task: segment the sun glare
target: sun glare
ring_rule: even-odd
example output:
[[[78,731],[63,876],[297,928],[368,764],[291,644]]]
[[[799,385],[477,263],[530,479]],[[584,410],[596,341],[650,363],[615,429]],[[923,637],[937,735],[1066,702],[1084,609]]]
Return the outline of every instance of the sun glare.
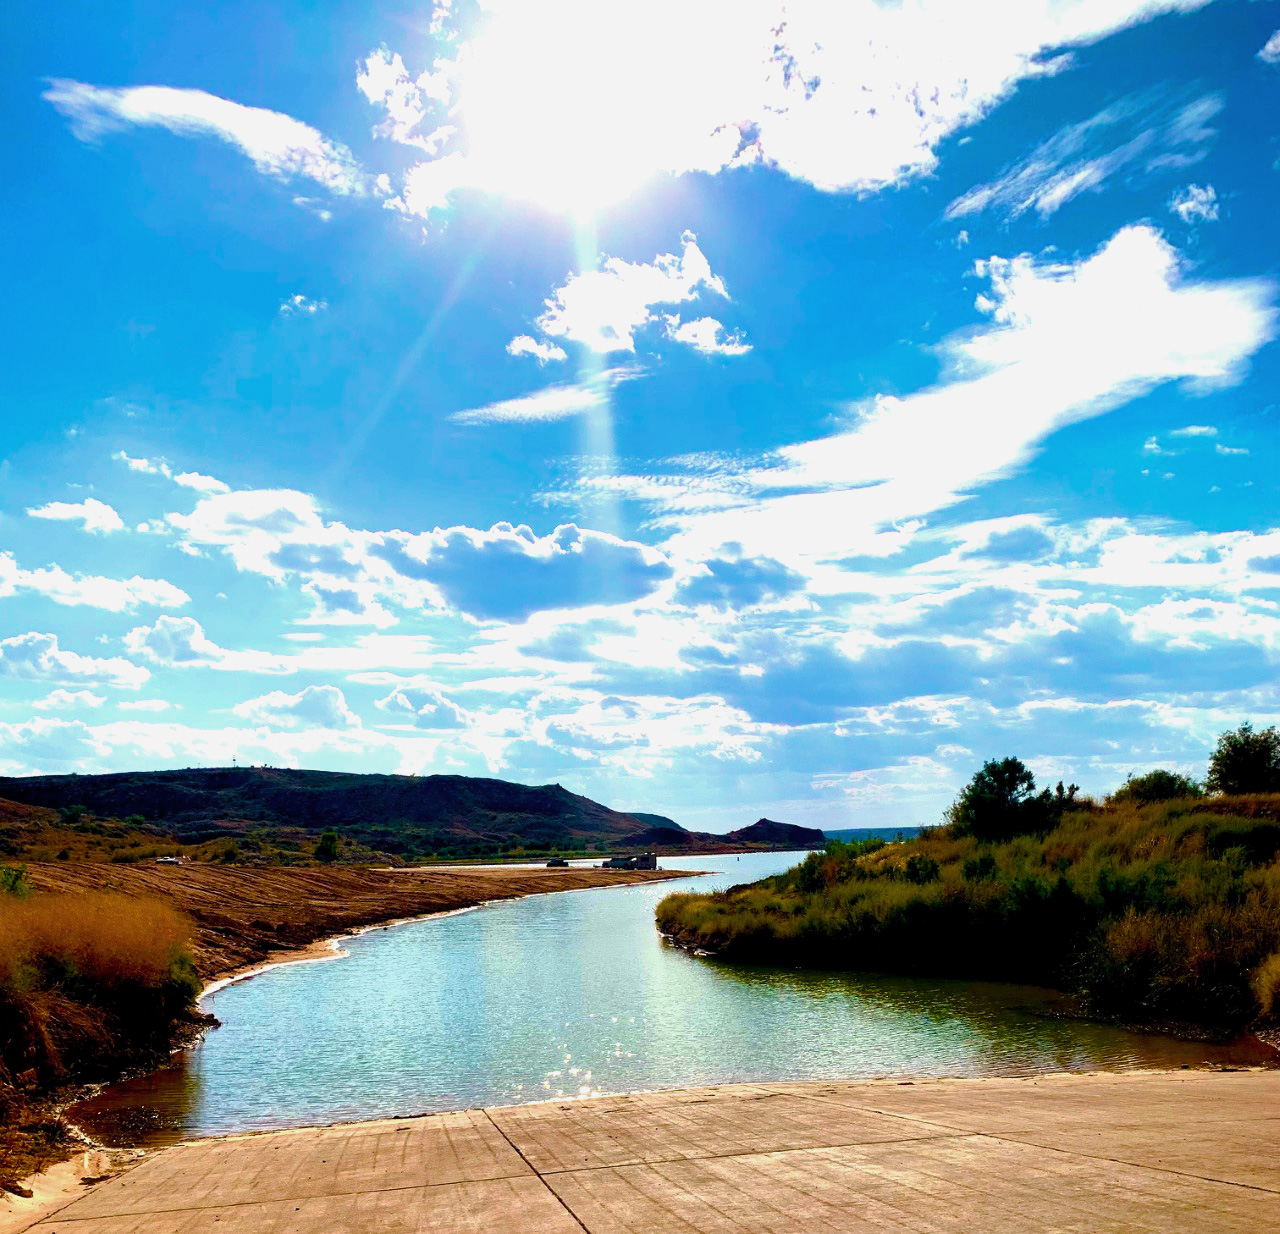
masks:
[[[485,30],[471,42],[459,75],[460,121],[473,176],[488,188],[524,197],[552,208],[588,211],[623,198],[656,173],[719,168],[732,158],[741,141],[721,81],[714,95],[700,86],[716,27],[710,16],[664,0],[638,8],[591,0],[561,0],[543,4],[514,3],[498,6]],[[670,9],[669,20],[656,20],[653,8]]]

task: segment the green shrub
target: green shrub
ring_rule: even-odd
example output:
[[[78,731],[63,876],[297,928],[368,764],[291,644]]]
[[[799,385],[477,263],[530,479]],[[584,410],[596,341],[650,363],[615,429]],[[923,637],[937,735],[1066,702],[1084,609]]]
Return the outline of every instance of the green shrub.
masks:
[[[1231,795],[1280,792],[1280,734],[1274,726],[1256,732],[1250,723],[1244,723],[1238,729],[1222,733],[1211,757],[1206,786],[1210,792]]]
[[[978,856],[965,859],[962,864],[962,876],[965,882],[980,882],[991,881],[996,877],[997,865],[994,856],[989,853],[984,853]]]
[[[1108,799],[1113,802],[1135,801],[1144,805],[1160,801],[1200,797],[1204,794],[1201,787],[1194,779],[1163,769],[1155,769],[1140,776],[1127,778],[1124,785]]]

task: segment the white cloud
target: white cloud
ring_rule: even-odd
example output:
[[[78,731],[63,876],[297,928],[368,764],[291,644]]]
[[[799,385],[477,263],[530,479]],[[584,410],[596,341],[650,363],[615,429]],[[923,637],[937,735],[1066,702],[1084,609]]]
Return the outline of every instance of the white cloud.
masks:
[[[293,695],[278,690],[238,704],[232,709],[236,715],[258,724],[290,729],[314,728],[325,729],[339,729],[360,728],[360,720],[349,708],[341,689],[331,685],[310,685]]]
[[[258,650],[232,650],[221,647],[206,636],[200,623],[193,618],[163,615],[153,625],[134,627],[124,636],[124,644],[131,653],[166,667],[206,667],[232,671],[275,673],[288,672],[299,666],[282,657]]]
[[[296,293],[282,302],[279,307],[279,315],[284,316],[313,316],[329,308],[327,300],[310,298],[302,293]]]
[[[1162,169],[1188,167],[1203,158],[1216,132],[1207,126],[1223,105],[1220,96],[1208,95],[1175,109],[1153,104],[1149,98],[1134,95],[1104,109],[1085,121],[1064,127],[1038,146],[1028,157],[1005,171],[996,181],[976,187],[950,203],[945,217],[956,218],[995,208],[1013,218],[1033,209],[1044,219],[1083,192],[1097,192],[1118,173],[1138,170],[1149,173]]]
[[[506,350],[512,356],[528,355],[537,359],[541,365],[551,361],[564,361],[567,357],[566,352],[558,345],[535,339],[528,335],[521,335],[512,339],[508,344]]]
[[[0,552],[0,597],[26,592],[42,595],[59,604],[71,606],[85,605],[115,612],[130,610],[140,606],[177,607],[187,604],[190,598],[184,591],[165,580],[138,577],[122,580],[82,574],[72,575],[57,565],[28,570],[19,567],[12,553]]]
[[[276,111],[242,105],[197,89],[150,86],[109,89],[63,79],[52,80],[43,96],[69,119],[74,134],[82,141],[96,141],[102,134],[132,126],[160,127],[181,136],[212,136],[233,145],[248,157],[259,172],[280,179],[303,176],[338,194],[357,195],[367,192],[367,180],[348,149],[300,121]]]
[[[415,728],[427,730],[442,730],[468,727],[469,715],[450,699],[436,686],[430,683],[408,683],[393,690],[374,705],[396,718],[410,718]]]
[[[82,521],[84,531],[92,533],[104,533],[124,529],[124,523],[115,509],[109,505],[93,498],[88,498],[79,503],[52,502],[40,507],[27,509],[26,514],[31,517],[53,520]]]
[[[1249,454],[1248,448],[1242,447],[1232,447],[1226,446],[1221,443],[1215,443],[1215,451],[1218,455],[1227,456],[1240,456]]]
[[[106,697],[87,690],[69,690],[59,687],[43,698],[33,702],[32,706],[38,710],[65,710],[79,707],[92,708],[101,707],[106,701]]]
[[[783,448],[767,463],[696,465],[687,489],[676,475],[638,478],[676,535],[666,547],[685,559],[703,560],[724,543],[739,543],[745,553],[801,565],[855,551],[890,551],[900,540],[897,529],[1024,465],[1043,438],[1070,423],[1102,414],[1167,382],[1181,381],[1192,391],[1240,381],[1249,357],[1276,334],[1275,285],[1267,280],[1194,281],[1186,275],[1177,252],[1149,226],[1123,228],[1094,255],[1073,264],[1037,261],[1029,256],[979,262],[977,272],[991,280],[991,293],[977,300],[990,325],[950,337],[941,349],[946,374],[940,384],[903,398],[880,397],[852,409],[856,421],[849,431]]]
[[[357,87],[371,103],[386,109],[387,118],[373,130],[375,134],[434,153],[438,145],[432,139],[414,132],[426,117],[428,103],[447,105],[451,98],[447,71],[426,71],[414,78],[410,76],[399,53],[391,53],[384,47],[368,55],[357,77]]]
[[[179,485],[204,494],[223,493],[230,491],[226,483],[213,477],[192,471],[175,473],[167,460],[141,457],[133,457],[122,450],[114,452],[111,458],[125,464],[129,470],[143,474],[158,475],[170,480]]]
[[[162,712],[172,709],[174,705],[167,700],[154,698],[148,699],[122,701],[117,704],[118,710],[154,713]]]
[[[1273,65],[1280,64],[1280,30],[1276,30],[1269,38],[1257,54],[1258,59],[1265,63]]]
[[[130,688],[137,688],[150,677],[148,670],[121,657],[93,658],[60,648],[57,634],[32,632],[0,640],[0,674],[29,680],[43,680],[84,685],[98,684]]]
[[[229,486],[224,482],[213,477],[195,472],[184,472],[175,474],[171,477],[175,483],[203,494],[225,493],[230,491]]]
[[[1217,427],[1204,425],[1189,425],[1172,431],[1170,435],[1174,437],[1216,437],[1218,433]]]
[[[1215,189],[1211,185],[1205,186],[1191,184],[1173,195],[1169,202],[1169,209],[1185,223],[1189,224],[1199,221],[1211,221],[1219,218],[1219,205]]]
[[[710,317],[705,317],[683,322],[676,316],[666,317],[666,336],[672,340],[687,344],[703,354],[717,354],[729,356],[744,355],[751,351],[751,346],[743,340],[741,331],[726,333],[725,328],[720,322]]]
[[[546,301],[546,310],[537,320],[538,328],[547,336],[579,342],[598,353],[635,350],[635,332],[657,319],[651,308],[656,305],[681,303],[695,298],[703,288],[727,299],[727,292],[721,279],[714,275],[692,232],[683,233],[681,254],[661,254],[651,263],[630,263],[617,258],[607,258],[600,269],[575,274]]]
[[[143,457],[132,457],[122,450],[112,453],[112,459],[124,463],[129,470],[145,474],[161,475],[167,478],[172,478],[172,470],[164,460],[154,460]]]
[[[454,124],[457,132],[435,141],[442,153],[423,168],[455,160],[424,208],[447,205],[450,193],[463,185],[522,196],[565,209],[589,208],[624,195],[655,174],[718,170],[763,163],[826,191],[873,191],[933,169],[939,142],[983,117],[1024,79],[1062,70],[1067,60],[1050,52],[1091,42],[1157,14],[1196,9],[1207,0],[1023,0],[993,13],[987,0],[931,0],[892,6],[864,0],[834,4],[811,0],[712,0],[691,6],[678,0],[654,0],[642,5],[599,4],[588,0],[489,0],[479,36],[454,41],[454,60],[435,67],[450,76],[448,102],[430,106],[426,91],[397,57],[381,50],[361,69],[362,90],[389,109],[389,135],[410,136],[427,123]],[[662,90],[654,90],[653,65],[662,65]]]
[[[632,368],[617,368],[603,372],[599,377],[581,383],[553,385],[530,394],[451,414],[450,421],[466,425],[477,425],[497,423],[530,423],[556,421],[584,414],[609,405],[611,390],[621,383],[639,376],[639,370]]]

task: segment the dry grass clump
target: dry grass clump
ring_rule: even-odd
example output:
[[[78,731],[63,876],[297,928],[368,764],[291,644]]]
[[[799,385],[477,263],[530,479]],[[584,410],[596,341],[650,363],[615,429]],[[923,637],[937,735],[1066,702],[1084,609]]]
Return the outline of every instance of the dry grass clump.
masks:
[[[901,845],[832,845],[781,876],[721,893],[672,895],[658,906],[659,928],[682,943],[734,957],[812,966],[1035,982],[1083,992],[1096,1010],[1146,1020],[1180,1020],[1228,1026],[1280,1016],[1280,822],[1280,795],[1187,800],[1148,804],[1126,799],[1103,805],[1078,801],[1048,832],[988,843],[941,828]]]
[[[104,893],[66,895],[0,895],[0,1085],[32,1091],[62,1080],[89,1080],[165,1049],[177,1023],[190,1015],[200,985],[187,950],[191,931],[190,922],[166,903]]]

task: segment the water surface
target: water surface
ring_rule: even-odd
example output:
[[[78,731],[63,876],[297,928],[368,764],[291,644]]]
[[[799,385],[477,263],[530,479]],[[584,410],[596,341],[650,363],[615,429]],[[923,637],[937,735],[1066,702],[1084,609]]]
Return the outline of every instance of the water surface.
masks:
[[[170,1069],[111,1089],[76,1112],[77,1120],[106,1139],[136,1142],[597,1094],[722,1082],[894,1076],[1013,1075],[1033,1072],[1266,1061],[1247,1046],[1216,1047],[1057,1017],[1055,996],[1038,988],[731,966],[691,956],[662,942],[653,925],[656,902],[674,889],[721,887],[762,877],[793,865],[802,853],[663,859],[664,867],[721,871],[711,877],[532,897],[371,932],[344,941],[345,959],[277,967],[213,994],[205,1004],[223,1023]]]

